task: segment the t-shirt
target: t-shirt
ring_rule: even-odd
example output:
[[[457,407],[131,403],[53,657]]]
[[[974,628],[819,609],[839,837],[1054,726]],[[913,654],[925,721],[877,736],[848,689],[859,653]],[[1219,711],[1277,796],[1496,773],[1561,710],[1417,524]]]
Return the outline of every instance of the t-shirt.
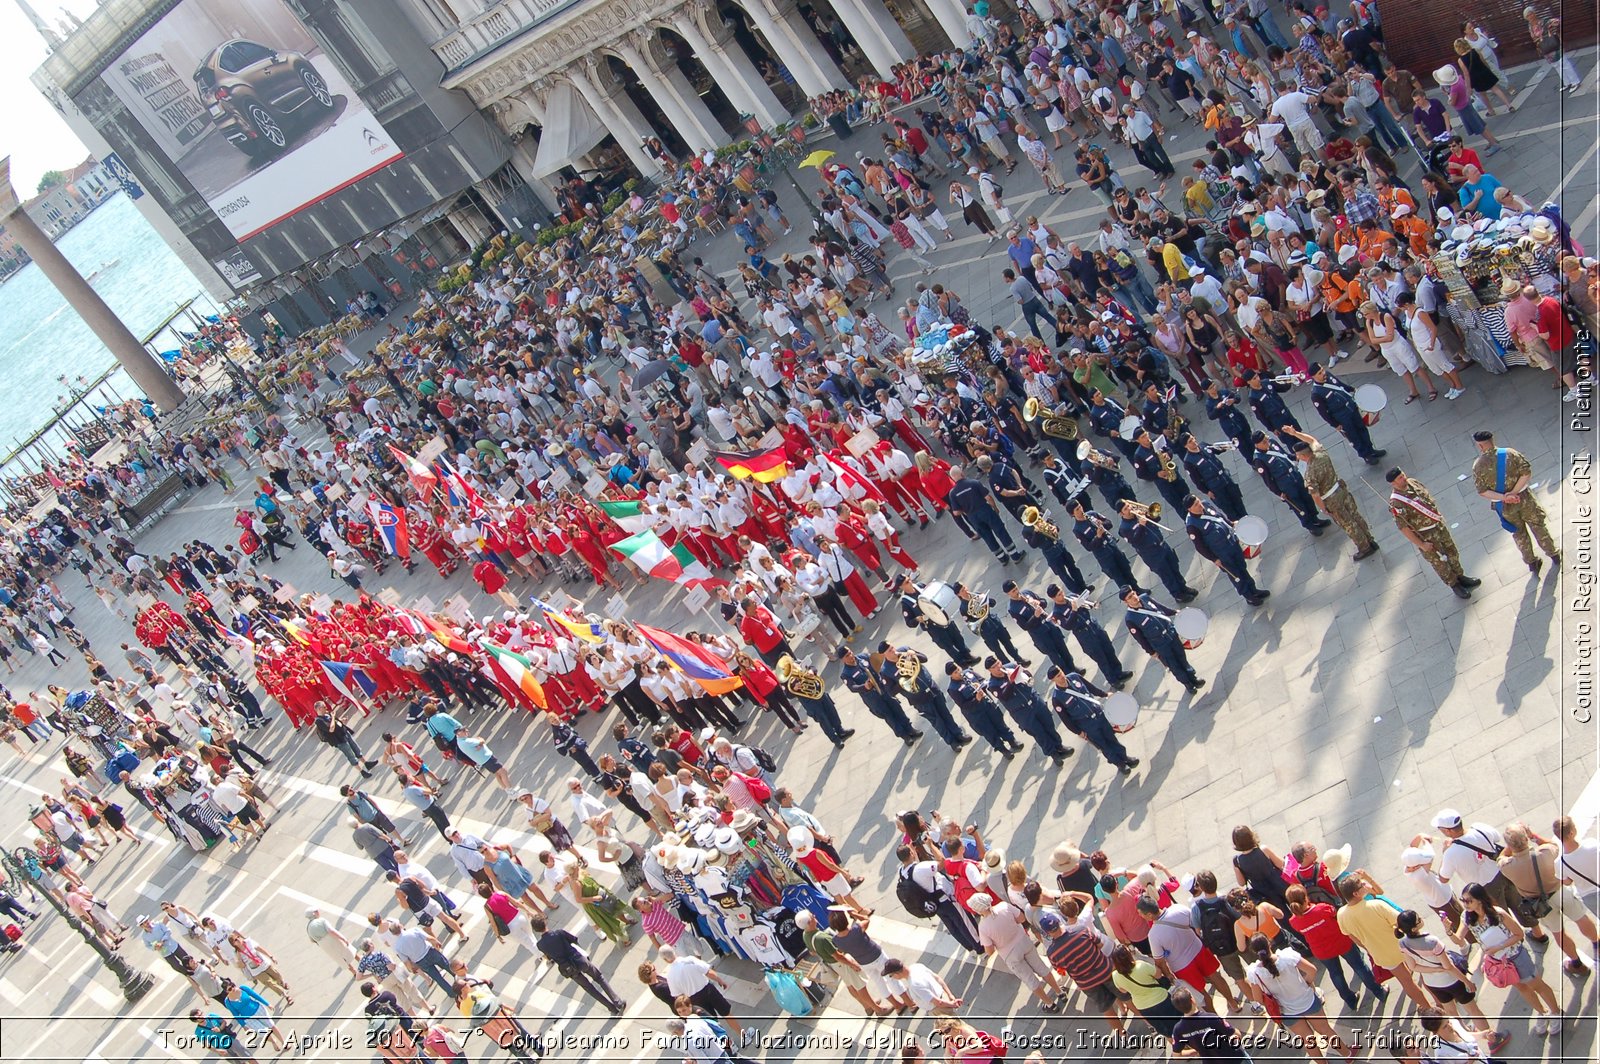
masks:
[[[1180,971],[1195,960],[1203,946],[1193,927],[1190,910],[1174,906],[1164,911],[1150,927],[1148,938],[1151,957],[1157,959],[1164,959],[1174,972]]]
[[[1020,911],[1007,901],[995,904],[991,912],[979,919],[978,930],[980,943],[986,947],[993,947],[1000,957],[1010,956],[1028,947],[1029,941],[1025,927],[1019,919]]]
[[[882,948],[873,940],[865,928],[858,924],[852,924],[846,931],[834,936],[834,944],[839,951],[849,956],[863,966],[871,965],[882,959],[884,955]]]
[[[890,981],[901,985],[919,1007],[925,1011],[931,1008],[935,999],[944,996],[945,991],[935,973],[923,964],[913,963],[908,966],[905,978]]]
[[[1447,960],[1444,944],[1436,936],[1424,934],[1397,941],[1403,954],[1418,964],[1417,973],[1425,985],[1431,987],[1448,987],[1458,981],[1455,975],[1445,968]]]
[[[1309,107],[1313,99],[1305,93],[1297,90],[1280,95],[1271,108],[1270,114],[1280,119],[1290,126],[1305,124],[1312,122]]]
[[[1286,948],[1277,951],[1273,956],[1273,962],[1278,971],[1273,975],[1261,961],[1250,965],[1247,971],[1247,981],[1275,996],[1285,1016],[1295,1015],[1306,1011],[1315,1005],[1316,995],[1314,989],[1307,982],[1297,967],[1302,958],[1296,950]]]
[[[1130,997],[1135,1008],[1141,1010],[1156,1006],[1168,998],[1168,989],[1159,983],[1160,974],[1151,962],[1141,959],[1135,959],[1131,974],[1126,976],[1114,970],[1112,977],[1114,985]]]
[[[1319,961],[1341,956],[1356,945],[1351,938],[1340,929],[1336,911],[1329,903],[1318,903],[1309,907],[1305,912],[1290,916],[1288,922],[1305,940],[1313,957]]]
[[[516,918],[520,911],[517,906],[505,892],[495,891],[485,901],[485,908],[503,922],[508,925]]]
[[[1397,941],[1394,936],[1397,919],[1396,910],[1384,902],[1374,899],[1364,899],[1345,904],[1337,913],[1337,922],[1340,929],[1364,948],[1375,963],[1392,970],[1400,966],[1403,958]]]
[[[1177,1049],[1194,1051],[1200,1058],[1207,1060],[1242,1063],[1248,1060],[1240,1041],[1238,1033],[1227,1021],[1212,1013],[1198,1012],[1192,1015],[1182,1017],[1175,1022],[1172,1038]]]
[[[697,958],[689,957],[680,957],[671,963],[664,974],[671,990],[675,996],[696,994],[709,983],[710,966]]]
[[[1593,840],[1585,840],[1574,850],[1557,858],[1558,872],[1563,879],[1570,881],[1572,887],[1582,898],[1600,892],[1600,844]]]
[[[1082,989],[1104,984],[1111,976],[1112,970],[1103,939],[1093,925],[1093,912],[1086,909],[1077,920],[1060,935],[1046,940],[1047,955],[1052,966],[1065,973]]]
[[[1496,857],[1504,843],[1503,836],[1495,829],[1487,825],[1474,824],[1458,839],[1452,840],[1444,846],[1439,863],[1440,876],[1458,890],[1470,883],[1488,885],[1500,872]]]

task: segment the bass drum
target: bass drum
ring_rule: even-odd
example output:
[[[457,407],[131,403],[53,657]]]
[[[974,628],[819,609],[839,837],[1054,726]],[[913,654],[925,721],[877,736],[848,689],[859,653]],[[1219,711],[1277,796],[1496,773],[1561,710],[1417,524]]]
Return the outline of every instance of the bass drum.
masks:
[[[1115,732],[1126,732],[1131,730],[1137,722],[1140,708],[1135,698],[1126,692],[1112,692],[1104,699],[1102,710],[1107,721]]]
[[[1388,401],[1387,396],[1381,386],[1371,383],[1359,385],[1354,389],[1353,398],[1365,424],[1370,427],[1380,421],[1382,411],[1386,408]]]
[[[943,626],[957,623],[963,615],[963,604],[952,586],[942,582],[930,582],[924,586],[919,595],[919,604],[927,618],[936,625]]]
[[[1253,559],[1259,556],[1269,535],[1269,528],[1265,520],[1255,515],[1246,515],[1235,524],[1235,533],[1240,543],[1244,558]]]

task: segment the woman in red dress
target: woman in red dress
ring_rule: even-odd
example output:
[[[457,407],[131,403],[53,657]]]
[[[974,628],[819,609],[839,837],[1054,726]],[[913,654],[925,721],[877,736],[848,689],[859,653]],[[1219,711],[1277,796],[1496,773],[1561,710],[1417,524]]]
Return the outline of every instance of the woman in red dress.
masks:
[[[740,650],[734,656],[733,663],[737,673],[744,682],[746,691],[760,708],[772,711],[785,726],[794,733],[800,733],[804,726],[793,702],[773,671],[763,662],[746,651]]]
[[[949,474],[951,467],[948,462],[935,458],[928,451],[919,451],[913,456],[918,475],[917,487],[938,512],[942,513],[948,509],[947,497],[955,483]]]

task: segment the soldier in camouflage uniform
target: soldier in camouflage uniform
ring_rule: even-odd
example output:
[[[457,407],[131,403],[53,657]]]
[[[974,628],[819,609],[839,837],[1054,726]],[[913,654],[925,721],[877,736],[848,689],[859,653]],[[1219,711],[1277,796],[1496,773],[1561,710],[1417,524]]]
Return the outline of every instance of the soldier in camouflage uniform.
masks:
[[[1563,559],[1547,526],[1545,513],[1538,501],[1527,489],[1532,473],[1531,465],[1522,453],[1510,448],[1496,448],[1492,431],[1480,430],[1472,435],[1480,453],[1472,468],[1474,486],[1480,496],[1491,501],[1504,527],[1510,531],[1526,565],[1535,575],[1541,571],[1543,562],[1532,549],[1534,540],[1558,569]],[[1500,468],[1503,455],[1503,476]]]
[[[1481,584],[1481,580],[1463,575],[1458,549],[1432,495],[1424,485],[1407,477],[1398,467],[1393,467],[1384,476],[1392,489],[1389,508],[1397,526],[1405,537],[1417,547],[1442,580],[1451,588],[1458,598],[1469,599],[1473,588]]]
[[[1313,435],[1291,428],[1286,428],[1295,441],[1294,455],[1302,464],[1304,481],[1318,508],[1332,519],[1354,543],[1357,549],[1351,559],[1358,562],[1374,554],[1379,548],[1349,486],[1341,480],[1330,455]]]

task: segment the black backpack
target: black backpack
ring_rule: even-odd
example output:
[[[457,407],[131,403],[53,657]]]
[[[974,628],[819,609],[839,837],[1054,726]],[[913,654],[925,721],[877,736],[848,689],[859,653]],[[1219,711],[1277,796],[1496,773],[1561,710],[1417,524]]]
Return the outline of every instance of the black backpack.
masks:
[[[934,916],[937,911],[939,895],[924,888],[916,882],[911,874],[915,866],[909,865],[901,868],[897,875],[896,894],[907,913],[914,917],[925,919]]]
[[[763,772],[770,773],[777,771],[778,765],[772,754],[759,746],[751,745],[744,748],[750,753]]]
[[[1225,901],[1200,899],[1195,904],[1199,935],[1205,947],[1218,957],[1230,956],[1238,952],[1234,928],[1234,916],[1229,905]]]

